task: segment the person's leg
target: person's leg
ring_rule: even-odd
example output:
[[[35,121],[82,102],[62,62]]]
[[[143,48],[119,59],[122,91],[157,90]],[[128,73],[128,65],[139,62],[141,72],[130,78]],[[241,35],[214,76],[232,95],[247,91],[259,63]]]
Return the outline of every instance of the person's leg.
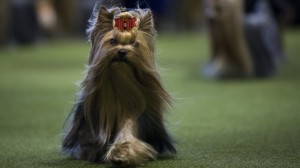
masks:
[[[0,46],[6,43],[8,40],[9,18],[8,5],[9,7],[8,2],[8,0],[1,0],[0,3]]]
[[[244,24],[245,28],[245,32],[247,41],[251,54],[254,63],[255,71],[255,76],[260,77],[264,77],[269,76],[275,73],[277,68],[276,65],[276,59],[283,56],[278,56],[283,54],[282,48],[280,46],[280,40],[279,35],[278,26],[272,17],[268,8],[268,4],[263,1],[257,3],[257,10],[251,14],[248,14],[245,18]]]

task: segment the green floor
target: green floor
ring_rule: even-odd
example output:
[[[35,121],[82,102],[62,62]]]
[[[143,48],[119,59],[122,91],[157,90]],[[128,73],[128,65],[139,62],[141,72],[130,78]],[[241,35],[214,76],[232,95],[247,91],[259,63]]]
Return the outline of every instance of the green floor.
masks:
[[[158,37],[158,61],[162,68],[162,75],[168,89],[176,99],[174,107],[168,115],[169,128],[177,141],[178,154],[173,158],[167,158],[148,163],[146,167],[182,168],[201,167],[264,167],[279,167],[283,168],[300,166],[300,31],[291,30],[286,35],[286,44],[288,59],[275,77],[268,79],[237,81],[239,80],[221,81],[206,80],[199,72],[202,66],[208,58],[208,46],[205,35],[197,34],[178,35],[162,34]],[[0,167],[38,167],[107,167],[107,165],[99,165],[70,159],[60,154],[61,131],[64,120],[70,110],[77,88],[75,83],[81,80],[88,54],[89,46],[86,42],[53,42],[51,43],[28,47],[0,49]]]

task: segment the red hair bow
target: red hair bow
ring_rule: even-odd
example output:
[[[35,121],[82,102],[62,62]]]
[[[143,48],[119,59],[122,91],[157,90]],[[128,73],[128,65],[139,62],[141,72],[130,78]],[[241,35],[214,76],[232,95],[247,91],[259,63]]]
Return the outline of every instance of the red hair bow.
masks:
[[[136,24],[137,19],[135,18],[129,18],[125,19],[121,18],[117,18],[113,20],[115,21],[115,27],[117,27],[120,31],[124,31],[125,30],[130,31],[133,27],[137,27]]]

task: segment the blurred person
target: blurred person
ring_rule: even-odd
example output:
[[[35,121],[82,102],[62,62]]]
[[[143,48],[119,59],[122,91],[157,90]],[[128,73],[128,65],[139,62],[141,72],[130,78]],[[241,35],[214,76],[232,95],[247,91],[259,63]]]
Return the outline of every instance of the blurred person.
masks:
[[[249,77],[253,76],[258,77],[265,77],[273,75],[276,72],[278,64],[278,58],[284,58],[283,49],[280,42],[281,37],[278,25],[273,16],[270,10],[268,2],[263,0],[245,0],[206,0],[206,6],[207,8],[205,14],[208,20],[208,26],[211,44],[211,52],[212,56],[210,62],[204,69],[204,74],[209,77],[216,78],[239,77]],[[252,10],[246,9],[251,1],[253,6]],[[244,4],[246,6],[244,12]]]
[[[57,0],[37,0],[37,7],[39,22],[41,25],[44,34],[48,37],[78,37],[76,36],[82,37],[86,37],[86,30],[88,26],[88,21],[92,13],[94,6],[97,2],[100,2],[106,5],[106,3],[103,3],[105,1],[93,0],[63,0],[65,1]]]
[[[6,42],[7,44],[8,38],[8,33],[7,33],[9,29],[9,15],[10,17],[8,8],[9,4],[8,6],[8,0],[1,0],[0,3],[0,46],[5,44]]]
[[[275,20],[279,26],[280,30],[281,29],[288,23],[292,22],[293,18],[295,17],[296,11],[296,5],[294,8],[291,2],[291,0],[269,0],[269,2],[272,14],[273,15]],[[248,2],[248,4],[245,4],[245,8],[246,12],[251,12],[251,6],[253,12],[253,5],[249,4],[250,1],[251,4],[251,1],[256,1],[254,0],[247,0],[246,3]],[[298,0],[296,1],[300,2]]]
[[[297,25],[298,24],[299,26],[300,22],[300,1],[298,0],[286,0],[291,3],[290,4],[290,5],[293,10],[292,21],[292,23]]]
[[[174,9],[170,11],[174,18],[173,19],[175,23],[176,27],[176,29],[183,30],[194,30],[199,28],[203,22],[203,0],[184,0],[186,1],[179,0],[175,0],[173,3],[173,5],[174,6],[170,7]]]
[[[77,0],[52,0],[53,5],[58,19],[59,31],[61,31],[63,35],[67,36],[71,36],[69,37],[76,35],[77,29],[78,31],[78,27],[76,24],[76,20],[77,20],[79,16],[79,12],[76,9],[76,5],[78,4]]]
[[[58,32],[57,33],[58,22],[58,18],[51,0],[38,0],[37,2],[36,0],[36,5],[37,17],[39,25],[41,29],[42,34],[47,37],[51,37],[55,36]]]
[[[282,36],[281,27],[280,25],[284,23],[281,17],[283,17],[286,1],[276,0],[267,1],[263,0],[245,0],[246,4],[245,8],[246,10],[246,15],[244,23],[245,28],[245,32],[246,38],[252,59],[255,66],[255,75],[263,77],[272,75],[277,72],[279,62],[285,60],[285,56],[283,48]],[[254,1],[254,3],[251,10],[247,4],[248,1]],[[280,8],[275,8],[276,6],[280,6]],[[273,5],[273,8],[270,6]]]
[[[79,35],[82,37],[86,37],[86,30],[88,26],[88,21],[92,14],[93,9],[95,5],[98,1],[99,0],[77,0],[78,2],[77,6],[79,15],[80,15],[77,22],[79,30]],[[105,4],[104,4],[102,5],[107,5]]]
[[[10,0],[8,6],[8,8],[10,12],[7,16],[11,15],[10,20],[11,20],[10,24],[11,28],[9,31],[12,31],[8,34],[10,34],[16,43],[25,44],[32,43],[37,39],[39,30],[38,25],[37,16],[35,8],[35,1],[31,0]]]
[[[300,1],[298,0],[269,0],[270,5],[276,21],[277,21],[281,29],[282,29],[282,27],[288,24],[293,24],[299,22],[300,18]]]

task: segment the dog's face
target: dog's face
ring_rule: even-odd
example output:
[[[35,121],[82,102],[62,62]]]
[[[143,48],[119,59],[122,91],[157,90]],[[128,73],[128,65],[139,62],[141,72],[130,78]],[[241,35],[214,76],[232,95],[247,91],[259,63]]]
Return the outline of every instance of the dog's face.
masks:
[[[155,51],[154,37],[155,39],[155,33],[152,15],[150,11],[138,10],[131,11],[127,12],[121,12],[119,8],[108,9],[102,6],[101,6],[98,13],[98,16],[90,32],[90,39],[92,43],[92,48],[89,60],[89,65],[95,69],[99,74],[103,69],[108,69],[112,70],[121,69],[124,71],[128,70],[131,71],[133,70],[138,72],[147,70],[155,68],[154,55]],[[117,27],[115,27],[114,19],[117,18],[128,19],[132,18],[136,18],[136,26],[129,30],[121,30]]]
[[[150,66],[154,64],[154,57],[153,52],[147,41],[143,37],[142,33],[138,33],[137,37],[129,41],[122,41],[121,37],[117,35],[114,31],[119,31],[117,30],[112,30],[105,34],[99,45],[100,45],[98,52],[95,53],[92,63],[93,64],[103,64],[117,68],[119,66],[129,66],[133,68],[139,68],[141,65],[146,66]]]

